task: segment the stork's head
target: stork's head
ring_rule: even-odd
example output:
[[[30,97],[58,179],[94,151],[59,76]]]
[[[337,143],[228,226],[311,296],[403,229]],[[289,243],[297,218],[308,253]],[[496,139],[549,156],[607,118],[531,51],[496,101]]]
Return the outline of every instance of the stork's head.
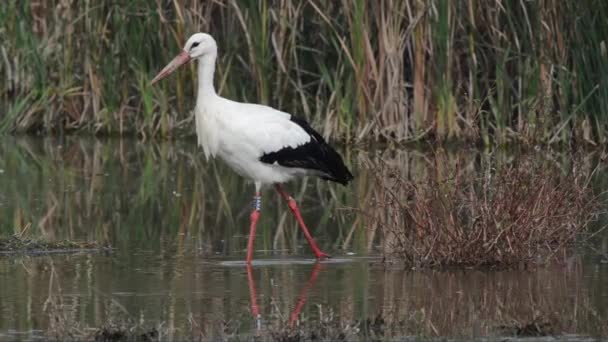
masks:
[[[194,59],[199,59],[207,56],[211,56],[215,57],[217,54],[217,44],[211,35],[204,33],[196,33],[189,38],[184,46],[183,51],[179,54],[157,74],[151,82],[153,84],[166,77],[176,70],[178,68]]]
[[[189,38],[186,43],[183,50],[185,52],[189,55],[191,59],[195,59],[211,54],[217,54],[217,45],[215,41],[211,35],[204,33],[196,33]]]

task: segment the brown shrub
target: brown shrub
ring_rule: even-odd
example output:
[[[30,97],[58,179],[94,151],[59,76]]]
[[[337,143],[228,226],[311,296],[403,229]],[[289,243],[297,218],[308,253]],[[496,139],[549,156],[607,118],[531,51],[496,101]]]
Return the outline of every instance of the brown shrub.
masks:
[[[398,170],[382,162],[371,166],[374,190],[365,212],[369,226],[376,226],[384,234],[383,251],[385,260],[417,267],[456,266],[497,266],[504,267],[544,263],[570,245],[576,237],[596,215],[598,210],[598,200],[591,190],[587,176],[575,168],[566,174],[557,168],[539,164],[529,160],[523,160],[495,170],[489,168],[480,176],[459,170],[457,165],[447,172],[431,171],[420,180],[414,181],[400,174]],[[440,173],[451,175],[444,178]]]

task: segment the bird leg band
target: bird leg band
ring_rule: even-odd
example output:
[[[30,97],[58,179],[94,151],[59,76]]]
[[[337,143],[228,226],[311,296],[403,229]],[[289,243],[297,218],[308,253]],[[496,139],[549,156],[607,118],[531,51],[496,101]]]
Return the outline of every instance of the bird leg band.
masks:
[[[257,194],[255,195],[252,203],[253,207],[254,210],[259,211],[261,210],[261,196],[259,193],[255,193]]]

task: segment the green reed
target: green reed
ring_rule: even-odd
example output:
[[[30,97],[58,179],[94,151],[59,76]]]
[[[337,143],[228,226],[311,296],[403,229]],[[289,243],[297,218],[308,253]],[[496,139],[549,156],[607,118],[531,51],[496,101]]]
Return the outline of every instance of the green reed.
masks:
[[[220,54],[216,79],[220,94],[238,100],[264,103],[307,118],[327,136],[360,141],[378,140],[455,139],[504,144],[515,141],[561,143],[573,140],[603,143],[608,127],[608,69],[606,44],[608,5],[599,0],[491,2],[431,0],[427,2],[386,0],[375,2],[318,0],[286,2],[275,1],[158,1],[102,2],[80,1],[69,4],[56,0],[6,0],[0,12],[0,65],[0,132],[45,132],[80,131],[101,134],[137,134],[147,136],[193,135],[192,112],[195,81],[194,65],[152,88],[149,79],[176,54],[190,33],[208,31],[218,40]]]

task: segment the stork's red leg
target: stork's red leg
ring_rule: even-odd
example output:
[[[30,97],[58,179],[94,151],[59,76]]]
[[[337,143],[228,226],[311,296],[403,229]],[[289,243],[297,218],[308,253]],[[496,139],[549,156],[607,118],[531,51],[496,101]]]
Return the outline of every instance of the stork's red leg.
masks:
[[[317,259],[322,259],[330,256],[329,255],[321,251],[317,246],[307,228],[304,222],[297,205],[296,201],[284,190],[280,184],[276,184],[275,187],[277,191],[288,203],[288,205],[296,219],[307,240]]]
[[[261,204],[261,196],[259,192],[256,192],[253,203],[253,209],[250,216],[251,225],[250,226],[250,233],[248,241],[247,260],[246,259],[247,265],[251,263],[253,255],[253,248],[255,237],[256,227],[258,219],[260,214]]]

